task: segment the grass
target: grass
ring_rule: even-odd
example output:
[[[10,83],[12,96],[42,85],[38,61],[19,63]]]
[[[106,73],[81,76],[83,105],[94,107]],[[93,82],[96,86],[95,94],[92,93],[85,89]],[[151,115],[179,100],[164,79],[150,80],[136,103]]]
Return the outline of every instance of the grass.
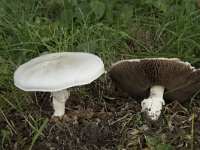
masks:
[[[18,128],[14,121],[14,117],[20,116],[24,120],[29,133],[18,141],[18,145],[25,146],[31,139],[32,147],[39,137],[41,133],[45,133],[45,127],[49,127],[48,123],[41,114],[32,116],[27,115],[27,105],[33,104],[35,100],[31,94],[21,91],[14,86],[13,81],[13,74],[18,66],[33,58],[46,53],[69,51],[82,51],[96,54],[101,57],[104,62],[107,70],[112,63],[127,58],[162,57],[174,57],[179,58],[184,61],[187,61],[197,68],[200,66],[200,60],[199,56],[200,52],[200,10],[195,4],[195,0],[185,0],[184,2],[176,0],[159,3],[159,1],[139,0],[133,1],[129,0],[125,1],[115,0],[110,1],[102,0],[44,0],[40,1],[34,0],[22,0],[10,1],[2,0],[0,8],[0,105],[0,111],[1,149],[7,149],[9,144],[16,145],[12,141],[17,134]],[[136,123],[132,121],[125,115],[123,119],[118,118],[113,122],[113,126],[122,122],[122,126],[125,131],[134,124],[142,125],[141,119],[137,119]],[[196,121],[193,116],[190,123],[191,129],[191,149],[195,148],[195,135],[196,130],[194,128]],[[194,96],[190,105],[199,108],[197,96]],[[159,143],[163,144],[162,141],[156,141],[154,137],[145,136],[146,141]],[[127,136],[127,132],[125,132],[119,141],[126,141]],[[174,142],[173,147],[182,144]],[[143,141],[140,141],[142,146],[144,146]],[[100,101],[104,98],[109,99],[101,96]],[[168,144],[172,141],[164,141]],[[99,93],[105,93],[103,92],[98,89]],[[123,148],[123,143],[119,147]],[[109,101],[112,101],[112,95]],[[149,147],[155,146],[151,144]]]

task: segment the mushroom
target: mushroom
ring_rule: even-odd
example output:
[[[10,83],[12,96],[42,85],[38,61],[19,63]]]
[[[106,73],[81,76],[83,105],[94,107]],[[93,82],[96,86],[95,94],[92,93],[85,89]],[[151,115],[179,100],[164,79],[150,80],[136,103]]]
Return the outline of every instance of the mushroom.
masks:
[[[187,90],[190,91],[189,85],[194,84],[194,78],[191,77],[198,73],[196,73],[194,68],[187,62],[183,62],[178,59],[174,58],[148,58],[144,59],[135,59],[119,61],[111,66],[109,73],[113,82],[115,82],[116,85],[136,99],[141,101],[142,112],[152,121],[157,121],[161,113],[162,107],[165,103],[164,99],[166,98],[167,100],[171,98],[177,100],[186,100],[200,88],[199,83],[192,91],[187,94]],[[186,96],[184,98],[184,93],[182,92],[186,92]],[[183,94],[181,98],[181,93]]]
[[[58,116],[60,117],[64,115],[65,111],[65,103],[70,95],[70,91],[68,90],[70,87],[88,84],[96,79],[104,73],[104,65],[101,59],[97,56],[89,53],[79,52],[62,52],[56,53],[46,54],[33,59],[20,66],[14,73],[14,84],[19,88],[25,91],[36,91],[51,92],[51,96],[53,97],[53,104],[54,112],[53,116]]]
[[[169,100],[171,99],[178,100],[180,102],[184,102],[186,100],[190,99],[199,92],[200,92],[200,69],[198,69],[194,71],[188,76],[188,83],[184,86],[180,88],[170,91],[166,92],[165,95],[165,99]]]

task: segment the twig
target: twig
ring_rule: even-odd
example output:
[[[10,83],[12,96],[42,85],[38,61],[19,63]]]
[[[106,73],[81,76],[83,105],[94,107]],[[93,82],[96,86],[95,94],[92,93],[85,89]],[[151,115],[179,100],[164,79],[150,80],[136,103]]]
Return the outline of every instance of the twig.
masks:
[[[120,118],[115,121],[114,121],[111,123],[109,123],[109,127],[110,126],[124,119],[131,114],[129,113],[124,116]]]

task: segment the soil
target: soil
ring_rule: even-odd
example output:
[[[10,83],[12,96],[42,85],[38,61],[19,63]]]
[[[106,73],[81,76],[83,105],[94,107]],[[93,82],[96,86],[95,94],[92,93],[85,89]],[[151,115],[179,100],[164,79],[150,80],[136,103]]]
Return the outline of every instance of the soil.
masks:
[[[3,148],[7,150],[11,149],[18,150],[28,150],[38,130],[46,118],[48,118],[48,123],[33,145],[32,149],[37,150],[114,150],[119,149],[123,150],[152,149],[196,149],[200,148],[200,104],[197,96],[190,105],[190,100],[184,104],[180,104],[176,101],[166,105],[163,109],[162,117],[156,122],[150,123],[142,119],[140,111],[140,103],[112,85],[110,85],[110,80],[105,76],[88,85],[77,87],[71,89],[71,95],[66,104],[66,114],[61,118],[56,117],[52,118],[51,116],[53,112],[52,101],[49,93],[29,93],[33,101],[33,102],[28,105],[23,116],[14,110],[7,115],[7,118],[12,125],[12,130],[6,122],[4,118],[0,126],[5,125],[8,130],[12,131],[12,137],[4,142]],[[34,127],[30,127],[31,123]]]

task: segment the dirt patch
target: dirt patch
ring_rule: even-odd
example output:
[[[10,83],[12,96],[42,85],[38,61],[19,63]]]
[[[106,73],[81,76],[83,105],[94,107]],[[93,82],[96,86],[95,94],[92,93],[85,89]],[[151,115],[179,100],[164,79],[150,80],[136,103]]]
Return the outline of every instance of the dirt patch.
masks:
[[[53,110],[49,93],[37,93],[32,95],[33,103],[30,104],[25,111],[24,116],[14,111],[7,115],[10,125],[3,118],[1,125],[4,129],[12,132],[9,140],[6,138],[2,146],[6,150],[12,149],[19,150],[17,149],[24,150],[29,149],[34,137],[46,118],[48,118],[48,123],[36,141],[32,149],[39,150],[74,150],[78,149],[83,150],[99,150],[130,149],[161,149],[164,147],[170,149],[196,149],[200,147],[200,106],[198,97],[195,98],[191,104],[185,104],[184,107],[177,102],[173,102],[165,106],[161,117],[158,122],[151,124],[142,119],[140,112],[141,107],[138,102],[119,90],[117,90],[113,87],[109,86],[109,80],[103,77],[89,85],[83,86],[79,88],[72,88],[71,95],[66,105],[66,114],[62,119],[58,118],[51,118]]]

